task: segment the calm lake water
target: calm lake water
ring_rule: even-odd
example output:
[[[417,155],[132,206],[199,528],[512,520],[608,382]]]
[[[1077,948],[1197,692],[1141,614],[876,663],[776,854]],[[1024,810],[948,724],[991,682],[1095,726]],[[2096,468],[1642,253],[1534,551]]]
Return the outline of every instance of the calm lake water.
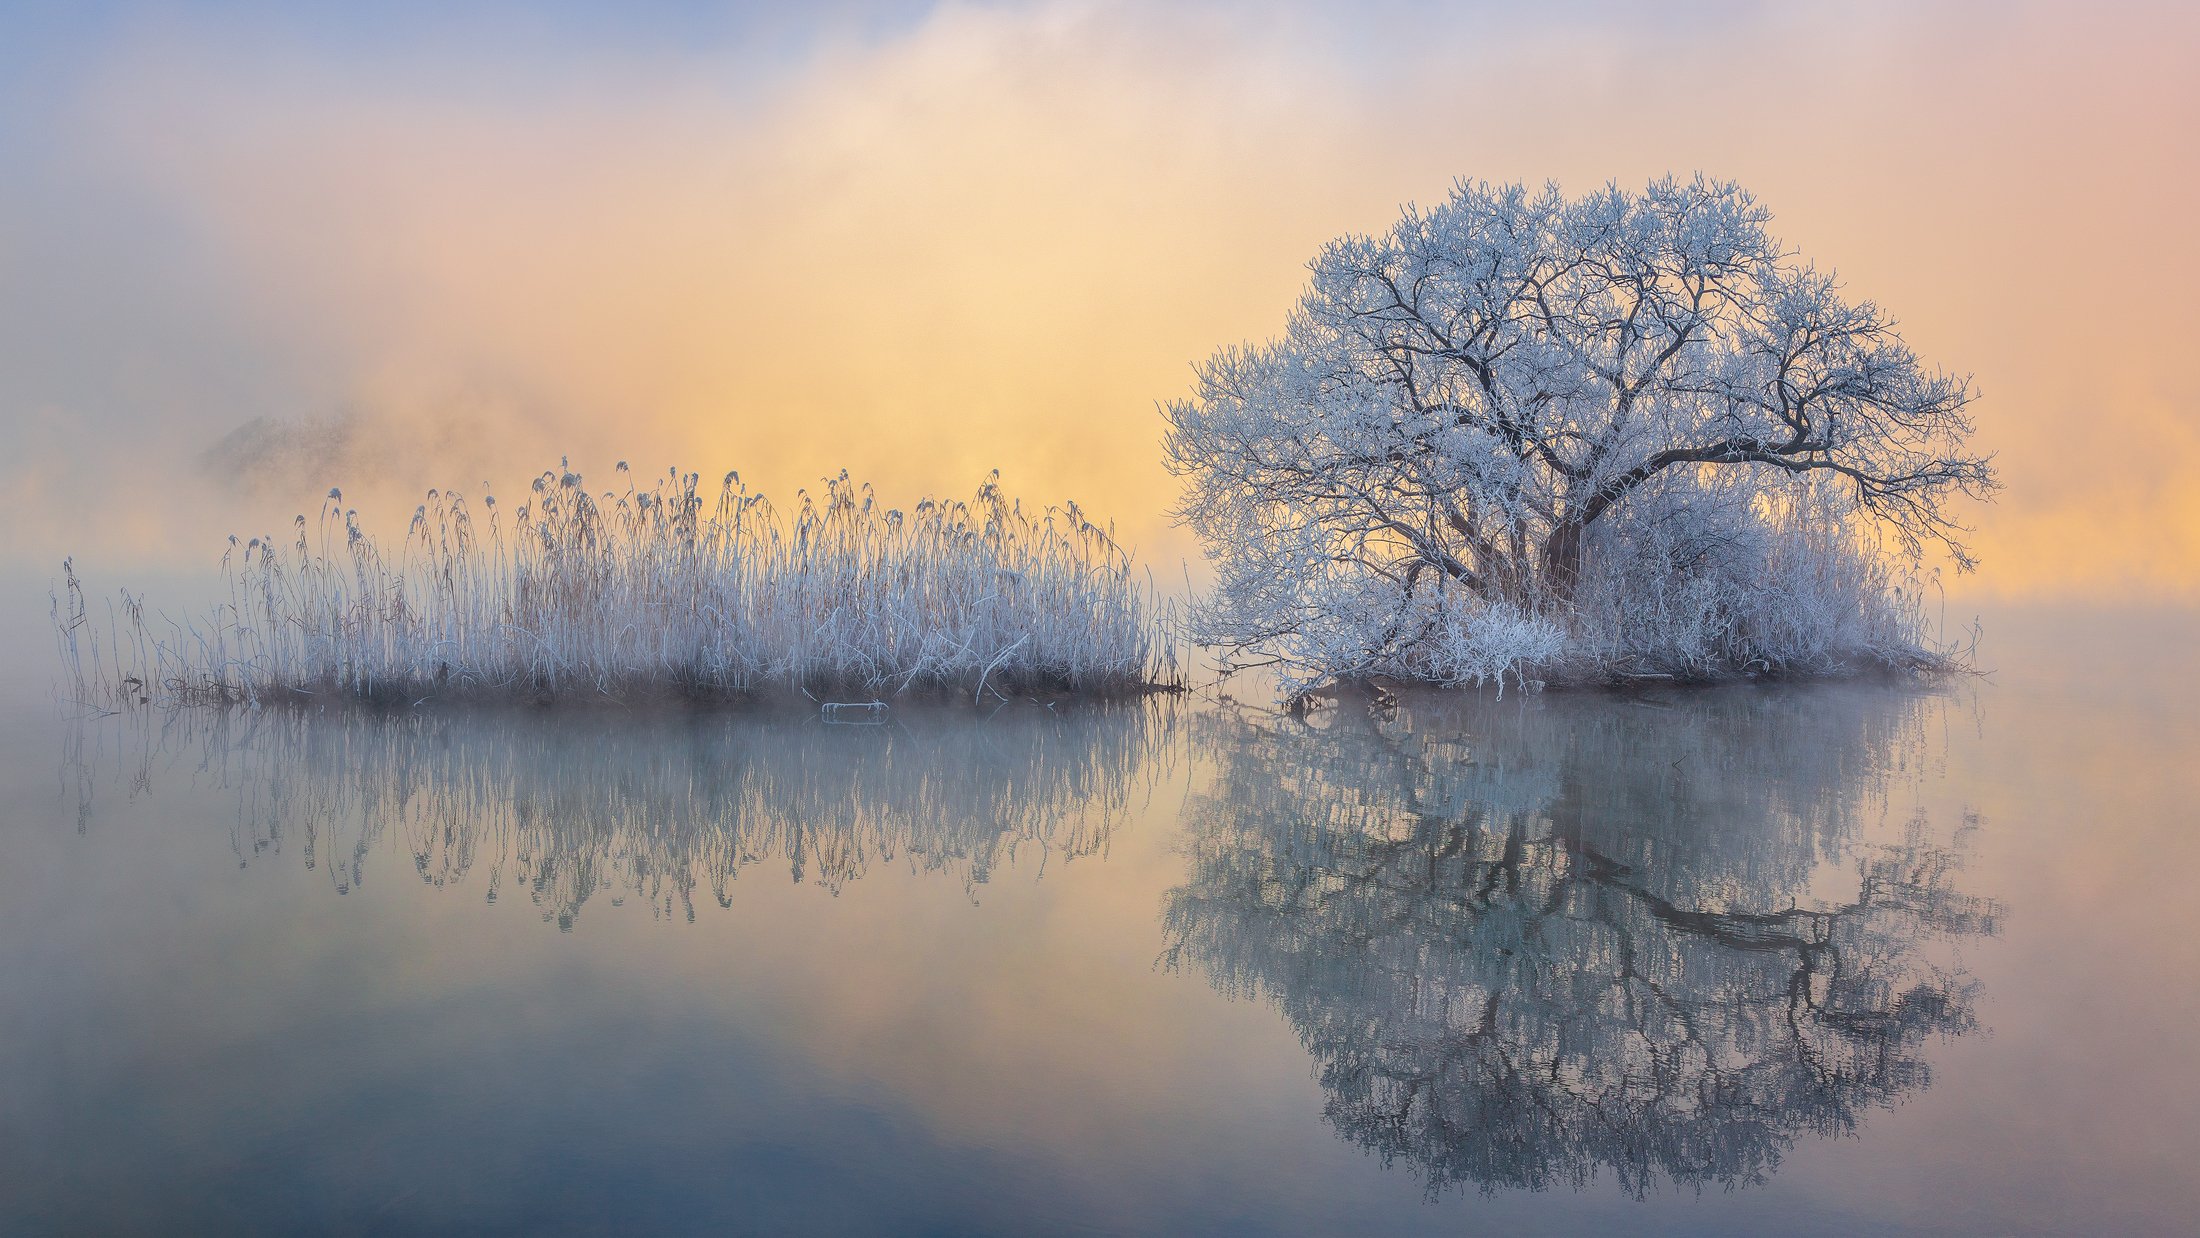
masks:
[[[2200,1127],[2200,899],[2194,895],[2200,724],[2190,620],[2030,616],[2001,621],[1990,678],[1933,692],[1861,683],[1605,695],[1429,696],[1292,717],[1192,700],[1125,708],[899,709],[875,727],[791,717],[623,713],[197,714],[65,722],[33,645],[0,717],[0,1232],[933,1233],[2186,1233],[2200,1209],[2189,1161]]]

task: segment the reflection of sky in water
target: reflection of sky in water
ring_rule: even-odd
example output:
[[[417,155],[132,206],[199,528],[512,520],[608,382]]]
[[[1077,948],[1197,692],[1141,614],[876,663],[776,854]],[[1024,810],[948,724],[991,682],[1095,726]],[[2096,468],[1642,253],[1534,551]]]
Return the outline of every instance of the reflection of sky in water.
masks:
[[[2191,713],[2099,668],[1927,695],[1861,685],[1610,698],[1410,699],[1393,715],[1346,709],[1301,720],[1193,708],[907,712],[882,728],[704,715],[249,715],[67,732],[42,704],[9,708],[0,789],[0,1198],[8,1228],[242,1230],[356,1225],[479,1229],[1398,1230],[1849,1231],[1906,1222],[1965,1232],[2168,1229],[2193,1198],[2174,1164],[2195,1084],[2172,1029],[2189,1025],[2192,934],[2177,932],[2188,787],[2164,757],[2195,736]]]

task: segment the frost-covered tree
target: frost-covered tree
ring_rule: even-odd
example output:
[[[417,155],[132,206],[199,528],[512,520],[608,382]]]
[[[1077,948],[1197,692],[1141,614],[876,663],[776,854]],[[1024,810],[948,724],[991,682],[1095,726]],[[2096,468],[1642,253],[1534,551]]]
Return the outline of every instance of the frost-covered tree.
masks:
[[[1179,513],[1206,543],[1219,583],[1198,627],[1203,642],[1279,660],[1308,678],[1380,671],[1438,680],[1472,679],[1554,656],[1562,645],[1612,646],[1613,632],[1584,630],[1581,601],[1603,578],[1664,593],[1707,580],[1690,621],[1722,635],[1709,660],[1785,662],[1825,644],[1823,628],[1887,601],[1882,548],[1914,563],[1929,543],[1971,566],[1950,502],[1996,488],[1990,460],[1968,450],[1970,383],[1924,365],[1875,303],[1847,299],[1833,277],[1786,251],[1767,231],[1768,212],[1732,183],[1664,178],[1635,193],[1612,187],[1571,200],[1557,189],[1463,183],[1436,209],[1409,208],[1385,236],[1345,236],[1323,247],[1281,339],[1221,350],[1197,368],[1195,394],[1166,405],[1168,465],[1189,484]],[[1744,586],[1805,590],[1801,642],[1792,647],[1754,631]]]

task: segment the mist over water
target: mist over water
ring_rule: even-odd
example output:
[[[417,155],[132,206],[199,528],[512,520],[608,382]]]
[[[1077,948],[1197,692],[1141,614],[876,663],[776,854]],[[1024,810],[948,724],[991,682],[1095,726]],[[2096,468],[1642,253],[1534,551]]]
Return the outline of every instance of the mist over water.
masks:
[[[346,1233],[2189,1234],[2200,1211],[2200,643],[2200,396],[2188,358],[2200,325],[2200,7],[2189,4],[1511,5],[998,2],[554,6],[167,5],[0,5],[0,1205],[0,1235]],[[1212,584],[1161,442],[1200,358],[1283,329],[1324,240],[1378,231],[1468,179],[1585,192],[1696,172],[1750,186],[1783,244],[1896,321],[1921,360],[1976,381],[1976,437],[2007,489],[1960,511],[1980,572],[1921,564],[1935,642],[1978,645],[1979,674],[1936,684],[1762,682],[1699,692],[1422,694],[1279,714],[1242,681],[1107,707],[1034,702],[968,634],[906,647],[973,672],[946,702],[864,711],[704,708],[661,681],[615,705],[601,675],[484,706],[418,708],[385,677],[376,708],[135,708],[104,716],[67,704],[46,601],[72,555],[91,625],[176,641],[213,617],[308,645],[298,609],[236,610],[223,554],[350,528],[398,548],[421,504],[524,502],[541,471],[616,506],[621,477],[732,471],[789,516],[845,476],[886,513],[999,481],[1033,511],[1072,499],[1167,599]],[[434,573],[399,559],[336,590],[361,631],[397,631]],[[524,628],[486,602],[455,630],[413,630],[411,682],[445,683],[444,641]],[[796,647],[858,614],[828,575],[773,627]],[[616,652],[653,594],[590,613]],[[209,700],[243,662],[214,644]]]
[[[1997,676],[1948,686],[1792,685],[1646,694],[1414,695],[1385,708],[1352,701],[1301,718],[1198,700],[1100,708],[895,708],[877,725],[834,725],[818,715],[600,710],[186,711],[61,722],[33,691],[8,706],[0,836],[0,1077],[0,1229],[238,1232],[333,1227],[588,1232],[608,1227],[1107,1232],[1570,1231],[1595,1226],[1664,1232],[2173,1232],[2195,1200],[2175,1162],[2200,1079],[2178,1046],[2192,1012],[2191,775],[2169,757],[2200,736],[2192,705],[2112,660],[2069,659],[2047,620],[2013,629]]]

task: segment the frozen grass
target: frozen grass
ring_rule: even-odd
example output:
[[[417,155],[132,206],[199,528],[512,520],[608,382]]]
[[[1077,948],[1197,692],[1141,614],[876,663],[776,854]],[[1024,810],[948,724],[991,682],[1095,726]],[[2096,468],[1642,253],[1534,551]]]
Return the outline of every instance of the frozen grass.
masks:
[[[544,472],[516,511],[449,491],[430,491],[401,545],[385,549],[331,489],[317,525],[299,515],[291,539],[234,539],[224,562],[228,600],[196,619],[172,620],[148,614],[141,597],[123,591],[103,627],[93,622],[72,562],[53,610],[60,650],[79,700],[91,705],[250,704],[313,698],[356,698],[393,703],[457,697],[543,701],[568,696],[730,698],[774,691],[866,699],[911,693],[1120,695],[1142,691],[1176,674],[1151,587],[1108,533],[1071,504],[1030,516],[990,478],[970,503],[925,501],[907,513],[885,508],[844,473],[786,517],[729,473],[714,497],[701,489],[698,474],[669,472],[644,490],[620,464],[623,491],[592,494],[573,471]]]

